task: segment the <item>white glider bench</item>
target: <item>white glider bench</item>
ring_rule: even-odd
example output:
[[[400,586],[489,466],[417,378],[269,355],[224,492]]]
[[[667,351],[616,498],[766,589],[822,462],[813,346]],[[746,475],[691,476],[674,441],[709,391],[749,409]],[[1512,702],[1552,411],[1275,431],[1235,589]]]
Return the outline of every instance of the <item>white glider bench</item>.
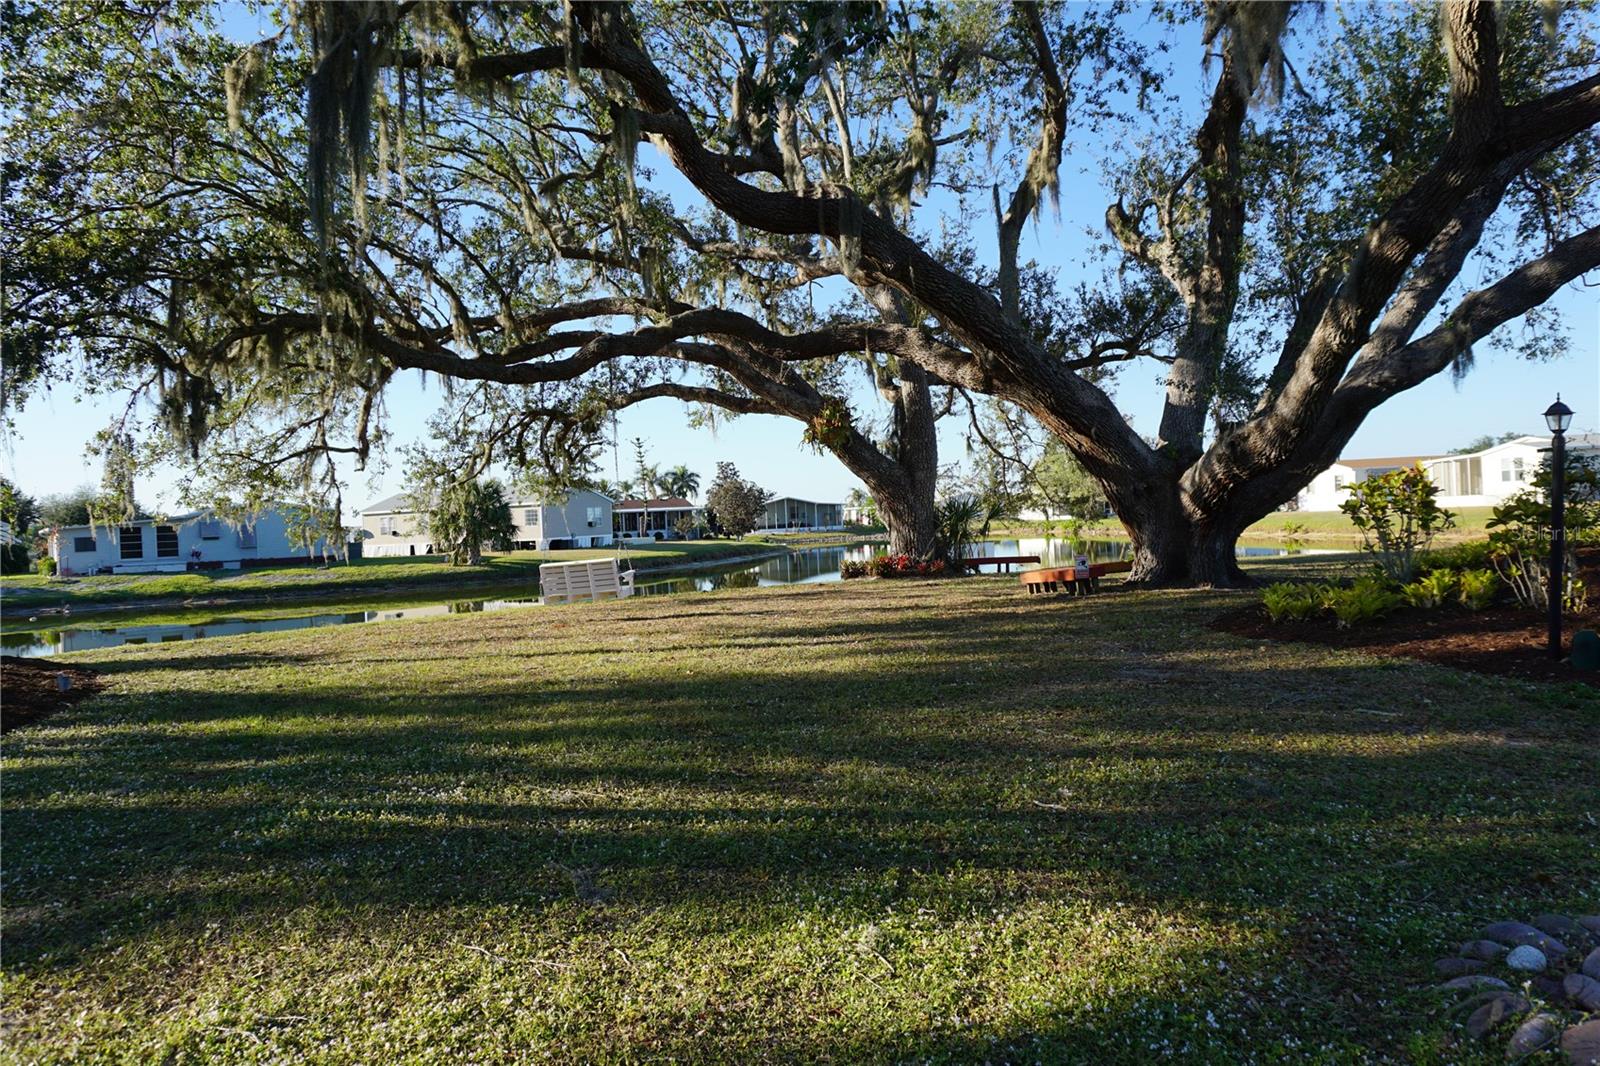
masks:
[[[620,571],[615,557],[579,561],[541,564],[539,569],[541,592],[546,602],[564,603],[579,600],[596,600],[604,598],[625,598],[633,595],[633,571]]]

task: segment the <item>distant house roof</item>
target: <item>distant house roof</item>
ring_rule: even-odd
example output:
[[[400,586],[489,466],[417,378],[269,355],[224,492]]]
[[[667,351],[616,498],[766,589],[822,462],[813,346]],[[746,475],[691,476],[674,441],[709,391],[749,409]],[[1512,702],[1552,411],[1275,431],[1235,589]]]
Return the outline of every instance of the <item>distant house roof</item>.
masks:
[[[160,517],[142,515],[131,519],[93,523],[86,523],[53,527],[57,533],[67,530],[125,527],[134,527],[148,525],[181,525],[204,518],[211,513],[209,508],[173,514]]]
[[[775,497],[768,501],[768,505],[784,502],[790,502],[807,503],[822,506],[845,506],[841,503],[825,501],[814,501],[796,497]]]
[[[1416,455],[1414,456],[1404,456],[1369,458],[1339,458],[1335,464],[1355,469],[1390,468],[1408,468],[1427,461],[1443,457],[1438,455]]]
[[[646,500],[634,499],[625,499],[615,503],[614,510],[618,511],[641,510],[694,510],[696,506],[686,499],[671,497]]]
[[[406,513],[414,513],[416,509],[409,503],[410,493],[399,493],[380,500],[360,510],[359,514],[366,515]],[[536,497],[514,497],[507,500],[509,506],[516,508],[542,506],[550,502]],[[609,501],[610,497],[594,489],[574,489],[571,494],[588,493]]]
[[[1509,439],[1469,453],[1455,453],[1439,457],[1438,460],[1461,460],[1481,456],[1513,446],[1529,447],[1547,451],[1550,446],[1550,437],[1533,434],[1529,434]],[[1576,433],[1566,435],[1566,446],[1569,451],[1586,451],[1600,449],[1600,433]]]
[[[410,512],[415,509],[408,503],[408,494],[402,493],[384,498],[360,510],[361,515],[370,514]]]

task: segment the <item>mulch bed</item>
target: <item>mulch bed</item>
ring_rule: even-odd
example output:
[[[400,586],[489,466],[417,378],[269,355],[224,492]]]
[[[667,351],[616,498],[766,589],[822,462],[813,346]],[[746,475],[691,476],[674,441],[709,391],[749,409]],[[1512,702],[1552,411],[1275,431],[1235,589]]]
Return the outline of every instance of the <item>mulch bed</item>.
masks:
[[[0,656],[0,732],[9,732],[14,728],[34,722],[99,690],[104,683],[97,673],[78,666],[57,663],[46,659],[11,656]],[[70,686],[63,692],[58,679],[63,674],[69,679]]]
[[[1475,672],[1545,682],[1582,682],[1600,689],[1600,671],[1578,671],[1565,660],[1555,661],[1548,656],[1545,614],[1504,604],[1477,613],[1449,607],[1432,610],[1403,607],[1382,619],[1341,630],[1332,618],[1276,622],[1270,621],[1257,601],[1225,612],[1210,622],[1210,628],[1256,640],[1301,641],[1416,659]],[[1564,618],[1563,633],[1568,643],[1576,630],[1600,628],[1600,551],[1589,549],[1579,553],[1579,566],[1592,600],[1583,613]]]

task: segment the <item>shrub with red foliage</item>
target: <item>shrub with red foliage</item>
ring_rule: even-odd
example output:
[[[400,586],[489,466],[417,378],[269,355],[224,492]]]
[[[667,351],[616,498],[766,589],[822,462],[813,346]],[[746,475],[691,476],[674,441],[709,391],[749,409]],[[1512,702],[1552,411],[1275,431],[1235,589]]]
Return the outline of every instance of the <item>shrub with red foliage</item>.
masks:
[[[881,577],[903,577],[918,576],[929,577],[942,575],[947,568],[943,559],[921,560],[904,553],[895,555],[879,555],[868,560],[864,565],[866,575]]]

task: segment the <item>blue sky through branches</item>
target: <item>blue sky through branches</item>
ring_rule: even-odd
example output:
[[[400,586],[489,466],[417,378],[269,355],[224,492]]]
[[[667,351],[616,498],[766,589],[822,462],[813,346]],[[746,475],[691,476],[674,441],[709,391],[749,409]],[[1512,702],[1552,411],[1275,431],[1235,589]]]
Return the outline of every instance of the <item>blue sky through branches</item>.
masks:
[[[1550,303],[1563,314],[1571,343],[1565,359],[1534,363],[1480,344],[1475,367],[1458,386],[1445,373],[1379,407],[1359,431],[1345,452],[1358,455],[1402,455],[1445,451],[1487,433],[1543,431],[1540,413],[1558,391],[1577,412],[1575,429],[1600,429],[1600,277],[1569,287]],[[614,460],[609,448],[601,458],[601,476],[614,477],[614,463],[626,477],[634,465],[629,439],[644,437],[650,461],[664,468],[683,464],[700,473],[707,485],[718,461],[733,461],[748,478],[777,494],[836,501],[859,483],[839,462],[802,444],[800,423],[776,416],[719,418],[714,429],[691,429],[681,402],[657,399],[620,414],[618,430],[622,454]],[[73,384],[62,384],[15,415],[13,430],[0,445],[0,468],[27,492],[41,496],[100,480],[98,462],[84,455],[87,444],[127,403],[123,395],[80,398]],[[1093,253],[1110,196],[1102,178],[1103,162],[1122,150],[1118,133],[1077,130],[1062,169],[1059,219],[1047,208],[1025,234],[1021,257],[1058,270],[1063,290],[1100,275]],[[400,448],[422,437],[442,389],[410,372],[397,379],[388,396],[390,446],[367,473],[348,472],[345,500],[350,511],[403,487]],[[1152,22],[1143,29],[1150,43],[1167,40],[1172,71],[1167,88],[1180,94],[1192,129],[1216,73],[1205,69],[1194,25],[1173,28]],[[1111,389],[1139,432],[1154,433],[1161,413],[1163,365],[1146,361],[1123,367]],[[647,146],[639,151],[640,166],[654,172],[648,183],[682,203],[696,202],[696,194]],[[233,6],[222,21],[229,34],[247,42],[275,31],[264,14]],[[964,409],[941,422],[942,464],[966,461]],[[175,506],[175,470],[142,481],[137,496],[149,507]],[[979,259],[993,265],[993,227],[984,203],[972,202]],[[881,416],[882,409],[863,379],[853,402],[862,414]],[[936,189],[930,206],[952,218],[958,207],[954,194]],[[1469,263],[1462,280],[1469,287],[1492,282],[1495,276]],[[936,224],[926,209],[918,215],[922,228]],[[1524,328],[1514,322],[1502,331],[1515,334]],[[828,290],[819,286],[817,303],[825,303]],[[1312,23],[1303,33],[1327,30]]]

